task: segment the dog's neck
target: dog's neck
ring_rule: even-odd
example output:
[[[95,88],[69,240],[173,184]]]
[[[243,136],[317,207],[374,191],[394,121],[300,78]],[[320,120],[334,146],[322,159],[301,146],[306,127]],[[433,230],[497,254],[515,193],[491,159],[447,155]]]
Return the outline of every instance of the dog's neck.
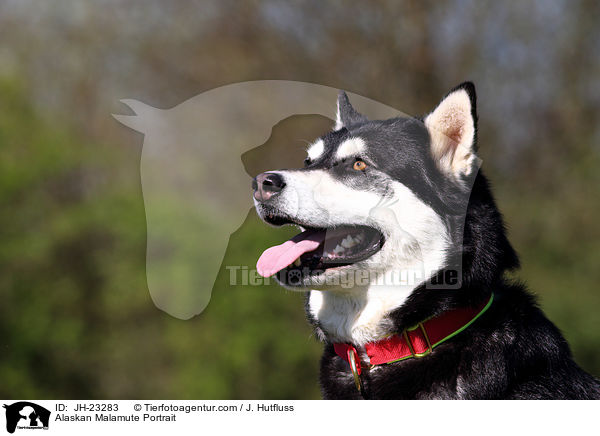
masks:
[[[426,245],[422,242],[421,246],[428,248],[421,250],[421,258],[411,259],[407,256],[399,259],[398,264],[402,266],[378,275],[370,283],[360,286],[323,290],[312,290],[308,298],[307,309],[310,318],[314,320],[324,336],[320,339],[332,342],[342,342],[360,346],[380,339],[385,336],[395,332],[395,324],[387,315],[402,306],[411,294],[445,264],[446,240]]]
[[[361,345],[378,339],[390,333],[393,327],[392,322],[386,322],[386,315],[391,311],[401,305],[409,295],[411,291],[393,292],[387,292],[381,289],[374,290],[367,288],[355,289],[351,292],[327,291],[311,291],[308,306],[311,314],[325,334],[328,340],[332,342],[343,342]]]
[[[357,286],[347,289],[343,288],[325,291],[313,290],[310,293],[307,307],[310,317],[315,320],[325,337],[329,342],[343,342],[361,346],[367,343],[375,341],[389,334],[394,332],[394,323],[388,318],[388,314],[402,306],[409,296],[422,282],[402,284],[394,281],[399,277],[390,277],[391,273],[386,276],[380,277],[380,281],[366,286]]]

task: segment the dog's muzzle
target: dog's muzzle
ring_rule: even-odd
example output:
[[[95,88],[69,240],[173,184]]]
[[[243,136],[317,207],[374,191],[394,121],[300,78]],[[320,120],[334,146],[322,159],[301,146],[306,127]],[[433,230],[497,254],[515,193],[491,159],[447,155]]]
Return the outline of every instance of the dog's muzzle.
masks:
[[[285,186],[285,183],[283,177],[277,173],[270,172],[266,172],[260,174],[253,179],[252,183],[252,187],[254,191],[254,198],[261,203],[267,201],[282,191]]]

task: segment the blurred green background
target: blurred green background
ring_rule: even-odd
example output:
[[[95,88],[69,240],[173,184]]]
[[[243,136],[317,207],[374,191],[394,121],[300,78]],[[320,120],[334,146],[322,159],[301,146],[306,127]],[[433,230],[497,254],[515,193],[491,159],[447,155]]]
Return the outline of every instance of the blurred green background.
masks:
[[[593,1],[482,2],[460,1],[287,2],[181,1],[20,1],[0,2],[0,398],[41,398],[306,399],[319,397],[317,377],[320,348],[303,316],[303,296],[274,286],[229,286],[229,272],[222,267],[206,311],[191,320],[181,321],[157,310],[149,297],[145,273],[146,227],[139,172],[142,136],[118,124],[109,114],[125,112],[118,99],[133,97],[166,109],[202,92],[226,84],[257,79],[282,79],[319,83],[360,94],[412,114],[428,112],[448,89],[466,79],[476,82],[479,100],[479,141],[484,169],[491,179],[524,268],[517,273],[539,297],[542,307],[569,339],[578,363],[595,375],[600,375],[599,283],[600,275],[600,26],[600,3]],[[290,231],[269,229],[250,211],[244,225],[232,236],[223,265],[253,265],[263,248],[283,240]],[[326,121],[315,119],[310,131],[281,127],[277,140],[242,156],[249,173],[260,171],[268,158],[273,165],[286,142],[298,153]]]

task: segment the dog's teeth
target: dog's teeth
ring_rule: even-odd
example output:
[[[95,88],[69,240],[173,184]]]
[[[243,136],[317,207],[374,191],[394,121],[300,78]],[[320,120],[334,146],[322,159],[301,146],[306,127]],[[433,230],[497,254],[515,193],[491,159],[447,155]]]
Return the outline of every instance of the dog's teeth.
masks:
[[[344,252],[344,248],[342,247],[338,244],[338,246],[337,244],[333,251],[336,254],[342,254],[340,253]]]
[[[350,248],[356,245],[357,243],[351,235],[348,235],[347,237],[343,239],[341,243],[342,247],[346,248]]]
[[[300,258],[297,258],[294,262],[293,264],[297,267],[299,267],[301,264]]]

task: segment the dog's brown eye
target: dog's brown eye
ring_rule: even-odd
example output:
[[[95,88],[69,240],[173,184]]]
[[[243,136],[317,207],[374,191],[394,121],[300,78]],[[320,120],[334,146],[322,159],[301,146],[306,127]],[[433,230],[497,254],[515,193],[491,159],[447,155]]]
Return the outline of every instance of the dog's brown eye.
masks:
[[[367,164],[363,161],[361,160],[359,160],[354,163],[353,168],[354,170],[363,171],[367,168]]]

